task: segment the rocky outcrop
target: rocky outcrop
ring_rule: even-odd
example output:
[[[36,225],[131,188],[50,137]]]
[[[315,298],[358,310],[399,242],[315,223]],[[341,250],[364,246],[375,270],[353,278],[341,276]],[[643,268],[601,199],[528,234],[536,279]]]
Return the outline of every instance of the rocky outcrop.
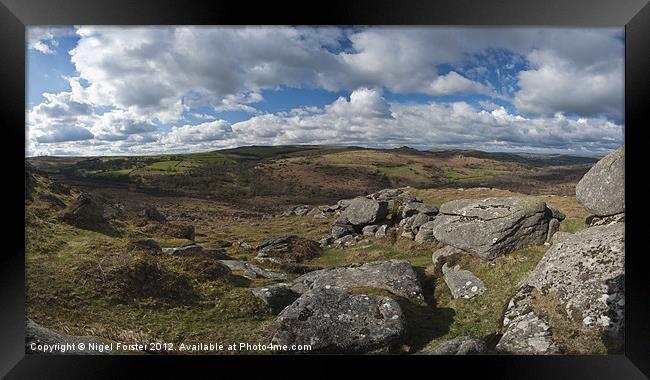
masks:
[[[420,354],[431,355],[472,355],[487,354],[487,347],[483,340],[467,336],[459,336],[439,344],[431,350],[423,352]]]
[[[441,206],[440,213],[433,222],[433,234],[437,240],[461,249],[488,260],[532,244],[540,244],[545,242],[548,237],[549,222],[553,217],[553,210],[549,209],[543,201],[532,197],[504,197],[500,198],[487,198],[478,200],[464,199],[447,202]]]
[[[281,311],[301,296],[289,288],[287,284],[282,283],[263,287],[251,289],[251,292],[268,306],[273,314],[279,314]]]
[[[576,198],[591,214],[602,216],[608,216],[625,212],[625,200],[624,196],[625,192],[625,154],[624,147],[621,147],[596,163],[583,177],[576,186]]]
[[[589,216],[586,220],[586,224],[590,226],[594,226],[607,225],[615,223],[624,223],[625,219],[625,213],[618,214],[607,216],[601,216],[593,215]]]
[[[276,321],[277,327],[272,339],[273,344],[288,345],[311,345],[311,352],[332,352],[336,353],[355,352],[367,352],[389,346],[397,341],[404,333],[406,325],[403,313],[398,303],[388,297],[360,294],[349,294],[339,289],[331,288],[316,288],[305,293],[280,313]]]
[[[257,253],[256,260],[262,262],[273,262],[278,264],[297,263],[320,256],[321,252],[321,248],[318,242],[302,238],[295,235],[290,235],[271,238],[261,243],[256,247]]]
[[[560,238],[553,239],[554,243],[528,277],[522,287],[509,303],[503,323],[504,334],[497,347],[501,351],[516,353],[543,353],[556,352],[560,349],[553,338],[552,330],[546,321],[531,306],[535,290],[543,295],[549,294],[556,298],[566,313],[566,318],[571,321],[578,321],[586,328],[595,330],[614,341],[622,341],[624,329],[624,223],[615,223],[610,225],[591,227],[572,235],[564,235]]]
[[[298,293],[304,293],[312,289],[323,288],[327,286],[335,288],[347,289],[358,288],[371,288],[382,289],[405,298],[422,300],[423,298],[421,286],[415,271],[409,262],[405,260],[390,260],[366,263],[362,265],[355,265],[347,267],[326,269],[310,272],[295,279],[291,288]]]
[[[330,206],[323,206],[319,207],[321,213],[336,211],[339,215],[332,225],[331,233],[320,241],[323,246],[333,243],[343,247],[353,244],[353,240],[347,235],[357,236],[394,237],[397,233],[398,224],[401,229],[402,236],[412,240],[416,238],[421,226],[433,220],[438,211],[435,207],[426,204],[416,197],[410,194],[409,188],[402,188],[398,189],[385,189],[369,195],[348,200],[342,200],[338,202],[336,207]],[[416,240],[420,243],[435,241],[428,230]]]
[[[487,290],[483,282],[471,272],[467,270],[462,270],[458,265],[451,267],[446,264],[443,264],[442,269],[444,280],[451,292],[453,298],[456,299],[461,298],[468,299],[481,294]]]

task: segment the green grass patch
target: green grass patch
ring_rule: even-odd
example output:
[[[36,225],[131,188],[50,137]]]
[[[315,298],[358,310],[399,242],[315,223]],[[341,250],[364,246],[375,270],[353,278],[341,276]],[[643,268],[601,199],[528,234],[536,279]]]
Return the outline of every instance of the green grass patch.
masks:
[[[559,231],[571,233],[575,233],[580,231],[588,227],[588,226],[583,218],[578,219],[576,218],[567,218],[560,223],[560,227]]]

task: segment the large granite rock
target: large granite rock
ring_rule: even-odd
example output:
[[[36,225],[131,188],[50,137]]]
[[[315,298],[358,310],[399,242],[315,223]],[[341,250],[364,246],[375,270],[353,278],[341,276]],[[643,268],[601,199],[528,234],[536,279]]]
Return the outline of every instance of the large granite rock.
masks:
[[[548,236],[548,228],[549,222],[552,218],[552,210],[546,207],[545,202],[533,197],[503,197],[501,198],[487,198],[478,200],[468,199],[455,200],[443,204],[440,209],[440,213],[433,222],[433,233],[436,239],[442,242],[464,250],[486,259],[491,259],[529,245],[544,243]]]
[[[584,326],[603,334],[614,342],[623,340],[624,324],[624,223],[616,223],[611,225],[591,227],[572,235],[564,235],[560,238],[553,240],[553,244],[526,280],[516,296],[509,303],[503,323],[504,334],[497,347],[502,351],[517,353],[543,353],[559,351],[547,322],[530,307],[534,295],[532,291],[553,295],[567,312],[568,320],[581,321]]]
[[[342,212],[341,217],[346,218],[350,225],[359,227],[371,224],[375,224],[383,220],[387,214],[388,206],[387,201],[379,201],[363,197],[359,197],[352,200],[348,207]]]
[[[433,243],[437,242],[434,233],[434,222],[430,221],[425,223],[418,228],[418,231],[414,238],[415,242],[420,243]]]
[[[347,267],[326,269],[310,272],[297,278],[293,283],[292,289],[299,293],[304,293],[312,289],[323,288],[327,286],[345,289],[358,288],[373,288],[382,289],[405,298],[422,300],[423,298],[421,286],[416,273],[410,263],[405,260],[390,260],[366,263],[362,265],[356,265]]]
[[[487,347],[482,339],[475,338],[467,336],[460,336],[444,342],[438,345],[431,350],[423,352],[420,354],[433,355],[475,355],[487,353]]]
[[[420,214],[425,214],[430,216],[434,216],[438,213],[438,209],[436,207],[428,205],[424,203],[420,202],[410,202],[405,204],[402,210],[402,217],[405,218],[415,215]]]
[[[117,216],[117,210],[107,204],[103,198],[94,194],[88,193],[81,193],[75,201],[70,204],[63,215],[63,220],[68,223],[83,228],[90,228],[100,226],[104,224],[109,220]]]
[[[402,310],[397,302],[388,297],[360,294],[348,294],[340,289],[330,288],[318,288],[307,292],[282,311],[277,318],[277,328],[272,338],[273,344],[288,345],[311,345],[311,352],[331,352],[335,353],[358,352],[366,352],[387,347],[396,342],[404,332],[406,323]]]
[[[625,191],[625,155],[624,146],[606,156],[593,166],[583,177],[576,186],[576,198],[587,210],[593,214],[601,216],[606,216],[621,213],[625,211],[625,201],[624,197]]]

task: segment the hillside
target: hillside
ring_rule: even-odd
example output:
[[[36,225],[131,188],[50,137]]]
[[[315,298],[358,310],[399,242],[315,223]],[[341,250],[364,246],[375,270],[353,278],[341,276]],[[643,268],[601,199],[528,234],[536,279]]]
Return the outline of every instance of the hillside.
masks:
[[[500,336],[504,308],[522,280],[535,268],[547,249],[541,240],[489,261],[468,254],[458,262],[481,279],[489,291],[469,300],[455,298],[432,263],[432,254],[445,245],[435,239],[420,241],[396,223],[407,215],[403,204],[400,211],[386,211],[385,235],[368,234],[360,229],[340,242],[328,243],[320,239],[333,233],[350,198],[365,196],[375,199],[382,190],[407,195],[414,203],[435,209],[452,200],[532,196],[562,214],[559,231],[572,234],[589,227],[584,220],[591,214],[574,198],[576,184],[596,160],[577,157],[542,157],[466,151],[425,152],[408,149],[379,150],[350,147],[291,146],[283,147],[246,147],[207,153],[130,157],[74,158],[44,157],[26,159],[27,315],[33,321],[66,334],[95,336],[110,342],[133,343],[155,341],[175,343],[205,341],[234,342],[269,342],[278,322],[275,311],[254,292],[294,281],[302,275],[323,269],[390,260],[405,260],[416,274],[422,294],[419,300],[395,298],[393,293],[362,286],[350,287],[350,297],[357,293],[396,299],[408,323],[405,332],[388,347],[368,349],[372,352],[414,353],[427,351],[445,340],[461,336],[483,337],[493,350]],[[273,243],[291,236],[289,258],[260,260],[264,246],[282,251],[285,243]],[[609,349],[592,338],[574,352],[603,352]]]

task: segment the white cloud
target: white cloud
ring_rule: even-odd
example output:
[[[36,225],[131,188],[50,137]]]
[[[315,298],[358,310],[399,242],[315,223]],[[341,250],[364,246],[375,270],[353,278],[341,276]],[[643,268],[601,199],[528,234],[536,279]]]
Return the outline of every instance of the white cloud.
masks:
[[[232,136],[232,129],[228,122],[224,120],[216,120],[204,123],[197,125],[184,125],[180,127],[173,127],[171,131],[161,139],[162,143],[174,145],[175,144],[179,145],[218,140],[224,140]]]

